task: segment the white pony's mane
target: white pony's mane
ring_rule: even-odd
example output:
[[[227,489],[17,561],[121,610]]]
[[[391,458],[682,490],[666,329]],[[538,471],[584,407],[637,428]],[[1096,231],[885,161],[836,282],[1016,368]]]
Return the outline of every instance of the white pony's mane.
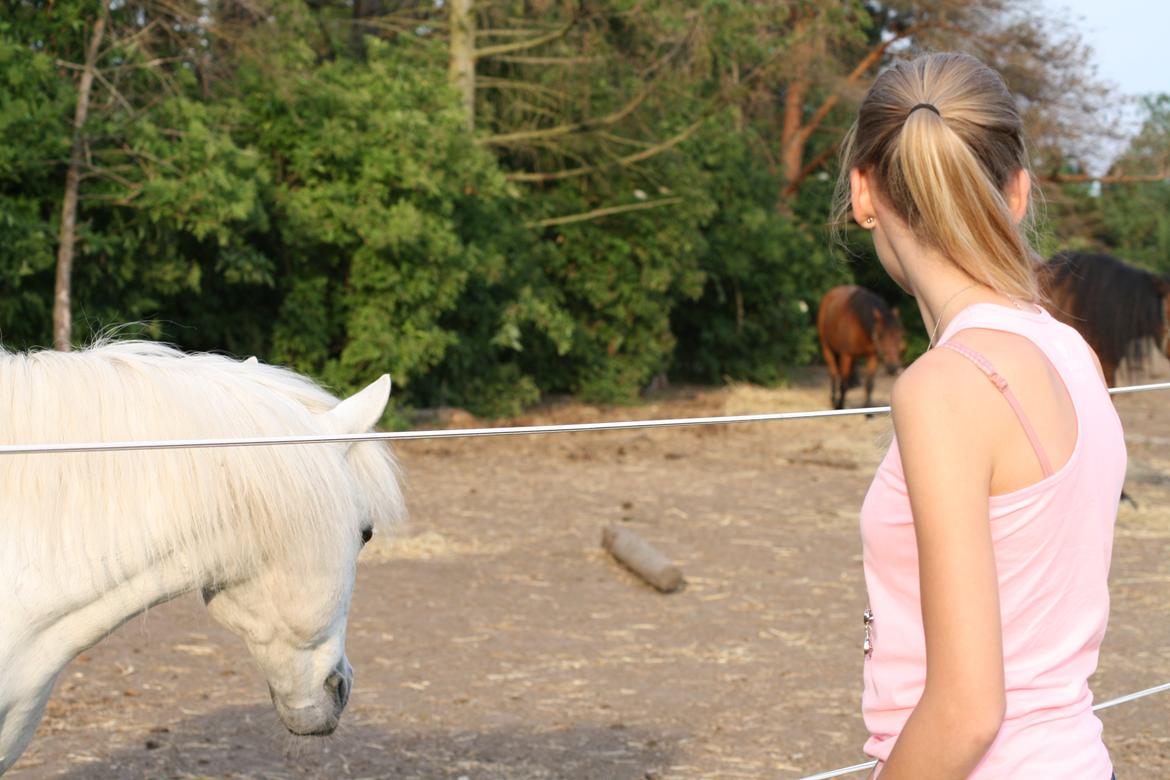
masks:
[[[143,571],[155,561],[169,559],[197,574],[227,581],[278,555],[302,565],[356,540],[352,536],[364,523],[389,532],[404,514],[394,457],[383,442],[350,444],[325,444],[0,456],[0,546],[0,560],[112,578]],[[185,354],[168,346],[142,341],[103,342],[77,352],[0,353],[0,441],[10,444],[267,436],[328,433],[321,416],[339,401],[310,380],[287,369],[210,354]]]

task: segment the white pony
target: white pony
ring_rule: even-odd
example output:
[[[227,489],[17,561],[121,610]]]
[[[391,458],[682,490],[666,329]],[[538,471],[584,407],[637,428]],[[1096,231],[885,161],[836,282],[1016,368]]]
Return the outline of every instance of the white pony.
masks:
[[[70,660],[134,615],[185,592],[200,589],[212,616],[244,640],[267,679],[277,715],[291,732],[302,735],[330,734],[336,727],[352,686],[352,671],[344,653],[345,630],[358,553],[375,528],[389,531],[404,514],[395,462],[387,446],[375,442],[60,454],[0,455],[0,775],[13,764],[30,742],[57,675]],[[212,355],[185,355],[169,347],[143,342],[103,343],[80,352],[11,354],[0,349],[0,442],[7,444],[354,433],[367,432],[382,415],[391,388],[388,375],[341,403],[307,379],[285,369]]]

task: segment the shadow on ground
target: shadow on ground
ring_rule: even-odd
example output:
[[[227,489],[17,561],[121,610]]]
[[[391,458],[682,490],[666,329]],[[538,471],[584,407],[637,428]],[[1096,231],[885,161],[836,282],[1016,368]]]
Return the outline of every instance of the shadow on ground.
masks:
[[[570,780],[637,780],[660,777],[670,762],[678,738],[644,733],[633,727],[579,726],[537,732],[523,727],[461,732],[397,733],[353,719],[330,738],[318,739],[295,738],[281,730],[268,707],[231,707],[144,734],[138,746],[60,773],[43,774],[34,769],[23,777],[53,777],[71,780],[138,780],[185,780],[219,778],[238,780],[304,780],[308,778],[362,778],[366,780]]]

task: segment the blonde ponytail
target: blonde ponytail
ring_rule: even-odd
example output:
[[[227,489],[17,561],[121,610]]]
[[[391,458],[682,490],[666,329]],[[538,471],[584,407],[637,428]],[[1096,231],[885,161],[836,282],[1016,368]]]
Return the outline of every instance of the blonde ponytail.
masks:
[[[836,202],[836,220],[840,225],[848,211],[849,173],[854,167],[870,173],[882,199],[907,225],[919,240],[939,251],[976,280],[1019,300],[1036,301],[1040,298],[1032,250],[1021,226],[1016,224],[1003,192],[1009,182],[1021,170],[1029,170],[1020,117],[1012,98],[1000,76],[971,56],[959,54],[932,54],[897,64],[882,73],[868,92],[844,144]]]

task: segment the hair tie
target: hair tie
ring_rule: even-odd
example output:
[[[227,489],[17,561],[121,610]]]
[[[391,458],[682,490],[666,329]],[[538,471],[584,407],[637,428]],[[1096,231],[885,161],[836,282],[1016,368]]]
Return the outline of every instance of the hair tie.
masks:
[[[924,102],[915,105],[907,112],[906,117],[907,118],[915,111],[922,108],[926,108],[933,112],[941,118],[941,114],[936,106],[930,103]]]

